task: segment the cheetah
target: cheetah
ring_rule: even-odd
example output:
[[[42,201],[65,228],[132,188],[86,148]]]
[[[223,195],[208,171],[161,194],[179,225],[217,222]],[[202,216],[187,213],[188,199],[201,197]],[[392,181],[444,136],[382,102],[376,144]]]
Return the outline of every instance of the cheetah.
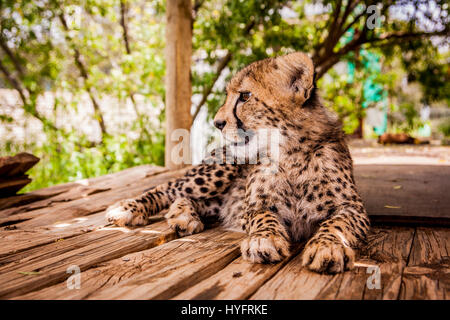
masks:
[[[290,256],[290,247],[294,242],[306,241],[302,256],[302,266],[319,273],[339,273],[352,268],[355,260],[355,250],[365,242],[370,228],[369,220],[355,185],[351,158],[338,117],[322,105],[316,87],[313,61],[305,53],[297,52],[286,55],[254,62],[235,74],[226,87],[227,98],[214,117],[214,124],[221,132],[233,157],[239,157],[242,148],[250,150],[245,156],[247,160],[258,150],[253,141],[257,135],[253,133],[263,128],[277,130],[280,134],[277,170],[268,170],[271,164],[263,161],[236,163],[223,156],[214,156],[225,161],[204,161],[199,165],[188,168],[184,176],[153,188],[136,198],[123,200],[107,209],[106,217],[109,222],[119,226],[138,226],[147,224],[150,217],[167,208],[166,220],[180,237],[202,232],[206,218],[216,217],[225,228],[242,231],[248,234],[241,244],[241,253],[243,258],[254,263],[275,263]]]

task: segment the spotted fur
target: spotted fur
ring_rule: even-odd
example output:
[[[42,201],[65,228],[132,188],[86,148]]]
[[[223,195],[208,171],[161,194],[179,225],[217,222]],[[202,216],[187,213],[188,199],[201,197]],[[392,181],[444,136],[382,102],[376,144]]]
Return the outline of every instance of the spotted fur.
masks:
[[[277,262],[289,255],[290,244],[295,241],[307,240],[302,259],[304,266],[316,272],[337,273],[352,268],[355,254],[353,250],[365,241],[369,228],[369,221],[353,179],[352,161],[339,123],[335,115],[329,112],[321,103],[314,84],[314,68],[311,59],[303,53],[294,53],[282,57],[266,59],[249,65],[234,76],[227,87],[227,99],[216,115],[215,124],[222,132],[227,141],[251,145],[253,138],[243,141],[237,130],[251,132],[262,128],[279,129],[281,135],[278,171],[272,171],[267,163],[243,164],[205,162],[188,170],[185,176],[154,188],[137,198],[122,201],[108,209],[107,220],[117,225],[145,225],[151,216],[169,207],[167,216],[169,225],[181,235],[188,235],[203,230],[203,220],[207,217],[216,216],[226,228],[244,231],[249,235],[241,244],[241,251],[244,258],[254,262]]]

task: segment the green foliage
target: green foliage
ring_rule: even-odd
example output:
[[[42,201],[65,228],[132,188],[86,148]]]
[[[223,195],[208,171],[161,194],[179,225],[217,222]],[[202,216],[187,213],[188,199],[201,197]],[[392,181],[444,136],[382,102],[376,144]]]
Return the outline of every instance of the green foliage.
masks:
[[[409,82],[417,82],[422,85],[423,95],[423,100],[428,103],[439,101],[444,101],[450,105],[450,71],[448,62],[450,58],[448,50],[444,55],[439,52],[439,46],[434,45],[430,40],[414,40],[402,44],[400,48],[396,51],[401,57],[404,68],[407,72]],[[409,54],[412,50],[416,54]]]
[[[449,136],[450,138],[450,119],[446,119],[448,120],[444,122],[439,125],[439,131],[442,132],[443,135],[448,138]]]
[[[419,36],[411,40],[401,35],[419,33],[424,31],[423,25],[427,25],[427,30],[440,30],[444,27],[448,28],[448,5],[443,1],[437,1],[433,4],[419,3],[410,4],[408,10],[415,13],[405,17],[398,17],[405,13],[405,2],[377,1],[380,12],[380,20],[376,28],[367,28],[367,20],[370,14],[364,14],[371,2],[362,2],[349,11],[346,22],[348,28],[334,40],[338,26],[333,24],[333,18],[337,11],[340,16],[344,15],[345,8],[350,2],[324,0],[300,1],[258,1],[222,0],[205,2],[199,12],[194,24],[194,39],[195,61],[205,63],[207,71],[193,72],[193,93],[202,94],[205,88],[214,86],[205,103],[211,117],[224,101],[225,93],[223,86],[215,84],[216,70],[222,58],[229,52],[232,57],[228,65],[225,81],[243,66],[256,60],[298,50],[310,53],[317,62],[324,64],[354,39],[358,35],[365,34],[360,43],[338,57],[337,61],[354,61],[357,65],[357,80],[348,84],[345,75],[339,75],[333,70],[327,72],[333,81],[319,81],[319,87],[326,98],[326,104],[338,113],[343,121],[346,132],[350,133],[358,127],[359,118],[364,116],[361,104],[367,91],[360,87],[360,82],[372,77],[373,84],[379,84],[394,97],[398,94],[399,87],[393,83],[401,81],[394,73],[402,69],[407,69],[410,80],[419,82],[422,86],[424,96],[428,101],[448,100],[449,91],[448,66],[447,60],[439,57],[438,46],[431,43],[428,37]],[[354,55],[361,50],[382,53],[383,70],[376,71],[365,68],[362,57]],[[389,68],[391,61],[401,59],[403,68]],[[390,34],[397,35],[386,41],[376,39]],[[282,10],[288,9],[289,17],[283,17]],[[321,62],[320,52],[326,52],[325,57]],[[429,14],[430,9],[434,14],[432,18]]]
[[[357,72],[355,81],[351,82],[347,73],[339,74],[334,70],[332,70],[328,73],[328,77],[325,77],[319,81],[319,87],[323,88],[321,93],[324,100],[325,105],[336,112],[343,124],[343,128],[345,133],[349,134],[353,133],[359,126],[359,118],[363,117],[364,112],[362,105],[362,98],[363,94],[362,81],[361,77],[363,76],[361,72]]]
[[[164,165],[164,137],[161,125],[164,119],[164,111],[155,117],[149,107],[162,108],[164,93],[164,13],[161,9],[161,2],[125,1],[129,51],[125,46],[124,30],[120,20],[120,2],[115,0],[63,1],[42,0],[38,1],[5,1],[0,4],[1,23],[0,40],[4,46],[0,50],[0,61],[15,82],[11,82],[5,74],[1,74],[4,83],[23,92],[23,109],[27,115],[41,120],[46,137],[44,141],[33,140],[33,137],[26,137],[26,143],[19,140],[1,142],[0,155],[9,155],[21,151],[29,151],[42,159],[29,173],[34,181],[23,190],[27,191],[59,183],[106,174],[141,164]],[[106,121],[106,132],[97,140],[85,133],[85,124],[78,127],[68,127],[64,122],[64,114],[72,109],[80,110],[88,92],[93,104],[105,98],[117,101],[121,109],[132,103],[136,119],[116,127]],[[38,112],[39,97],[45,92],[51,93],[55,99],[51,116]],[[13,124],[18,120],[8,114],[0,114],[0,120],[5,124]],[[96,113],[92,111],[92,118],[100,124],[100,117],[105,110]],[[56,119],[63,123],[56,126]],[[67,29],[63,23],[61,17],[66,21]],[[7,55],[5,49],[10,49]]]
[[[159,133],[152,137],[148,136],[147,139],[142,139],[130,140],[125,134],[121,134],[105,137],[104,143],[93,147],[87,147],[90,143],[86,137],[73,134],[63,136],[56,134],[48,134],[49,141],[41,147],[36,147],[32,149],[35,155],[39,156],[42,160],[28,172],[33,178],[33,181],[21,191],[25,192],[55,184],[73,181],[86,178],[98,176],[119,171],[134,166],[152,163],[158,165],[163,165],[164,161],[164,136]]]
[[[391,111],[395,111],[400,113],[401,117],[401,121],[392,121],[395,131],[409,133],[411,133],[419,129],[423,124],[420,118],[420,115],[416,108],[415,104],[409,101],[405,101],[397,106],[391,106]]]
[[[47,137],[43,141],[33,137],[0,141],[0,155],[24,151],[32,152],[43,160],[30,172],[34,180],[27,190],[112,172],[143,163],[163,164],[164,144],[163,125],[164,118],[165,28],[165,1],[125,0],[2,0],[0,6],[0,85],[18,90],[21,94],[19,103],[27,118],[38,119]],[[362,84],[367,78],[388,92],[394,112],[401,113],[405,120],[404,131],[418,127],[417,103],[401,93],[400,75],[407,74],[409,80],[422,84],[424,101],[450,101],[448,54],[440,52],[437,45],[423,35],[404,42],[401,34],[424,31],[416,16],[422,16],[420,23],[448,28],[448,4],[440,0],[433,2],[438,13],[431,17],[418,11],[429,10],[426,3],[412,5],[420,14],[402,19],[392,14],[392,6],[405,6],[401,2],[379,1],[381,25],[374,29],[366,29],[367,15],[362,14],[370,1],[358,5],[347,12],[349,1],[225,0],[199,1],[193,27],[193,47],[192,82],[194,96],[209,93],[205,102],[210,118],[225,100],[224,83],[239,69],[253,61],[294,51],[304,51],[311,54],[319,68],[326,70],[318,83],[327,105],[339,114],[347,133],[352,133],[366,113],[362,107],[367,90]],[[73,127],[60,120],[68,111],[85,112],[86,96],[91,106],[101,104],[99,110],[90,110],[93,125],[101,127],[103,117],[106,129],[97,140],[85,131],[83,125]],[[119,105],[119,110],[126,110],[131,103],[135,117],[115,125],[108,117],[102,99],[110,99]],[[364,58],[358,54],[363,50],[384,54],[381,71],[364,69]],[[356,65],[353,79],[331,67],[340,61]],[[0,110],[0,121],[6,127],[26,125],[14,116]],[[55,98],[50,112],[42,112],[37,103],[44,93],[49,93]],[[335,15],[342,16],[348,13],[342,25],[333,23]],[[362,33],[362,41],[345,51],[346,47]],[[394,33],[399,36],[387,41],[377,38]],[[122,7],[126,9],[124,26],[122,22]],[[218,71],[224,58],[228,59]]]

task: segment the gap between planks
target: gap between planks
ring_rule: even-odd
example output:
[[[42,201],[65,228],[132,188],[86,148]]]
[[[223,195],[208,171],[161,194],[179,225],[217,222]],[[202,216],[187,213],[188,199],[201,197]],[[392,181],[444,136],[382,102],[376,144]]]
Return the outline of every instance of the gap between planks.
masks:
[[[176,238],[175,234],[163,221],[146,227],[133,230],[122,228],[101,229],[60,242],[52,243],[41,247],[22,259],[2,266],[2,273],[0,277],[0,298],[4,299],[28,293],[61,282],[69,276],[66,272],[69,266],[76,265],[83,271],[103,262],[120,257],[131,252],[141,251],[161,244]],[[41,254],[48,251],[48,254]]]
[[[187,237],[174,240],[146,250],[126,255],[120,258],[108,261],[81,273],[81,290],[68,290],[65,281],[53,286],[18,297],[16,299],[167,299],[183,291],[220,270],[240,255],[239,244],[245,235],[241,233],[226,231],[220,228],[215,228]]]
[[[414,232],[413,228],[374,228],[367,247],[362,250],[356,266],[353,270],[338,275],[328,275],[315,273],[299,267],[301,263],[301,255],[297,256],[292,260],[273,277],[258,289],[250,299],[292,299],[296,300],[309,299],[395,299],[400,289],[402,271],[406,263]],[[365,273],[368,266],[379,266],[381,273],[381,285],[380,289],[367,290],[367,280],[370,274]]]
[[[429,299],[438,300],[445,300],[450,299],[450,229],[446,228],[417,228],[408,262],[403,272],[401,289],[399,293],[399,299],[418,300]]]

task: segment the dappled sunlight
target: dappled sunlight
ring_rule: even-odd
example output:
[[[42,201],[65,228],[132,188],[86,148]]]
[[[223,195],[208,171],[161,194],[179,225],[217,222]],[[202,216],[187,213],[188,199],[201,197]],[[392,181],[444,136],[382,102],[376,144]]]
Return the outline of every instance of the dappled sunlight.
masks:
[[[83,179],[76,181],[73,183],[79,184],[83,186],[89,186],[90,184],[88,179]]]
[[[63,228],[67,227],[71,225],[70,223],[62,223],[54,225],[55,228]]]
[[[129,233],[133,230],[131,230],[125,227],[102,227],[95,230],[96,231],[120,231],[124,233]]]
[[[55,222],[52,226],[54,228],[63,229],[61,228],[66,228],[70,226],[75,226],[80,223],[87,221],[89,219],[86,217],[77,217],[79,218],[75,218],[68,221],[63,222],[59,221]]]
[[[364,268],[373,267],[377,267],[378,265],[373,263],[365,262],[355,262],[354,265],[356,267]]]
[[[179,238],[171,241],[174,242],[199,242],[199,240],[192,239],[186,238]]]
[[[146,229],[144,230],[139,231],[142,233],[149,234],[159,234],[163,233],[161,231],[151,230]]]

